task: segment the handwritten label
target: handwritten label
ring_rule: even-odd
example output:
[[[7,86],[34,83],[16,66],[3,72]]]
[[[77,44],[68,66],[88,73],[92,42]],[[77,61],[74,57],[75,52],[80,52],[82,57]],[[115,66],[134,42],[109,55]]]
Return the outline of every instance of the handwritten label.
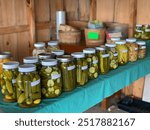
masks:
[[[75,69],[75,65],[67,67],[67,70],[71,70]]]
[[[98,63],[98,60],[94,60],[93,63],[94,64]]]
[[[57,79],[61,77],[61,75],[59,74],[52,74],[51,77],[53,79]]]
[[[103,58],[109,57],[109,54],[106,54],[102,55],[102,59]]]
[[[87,64],[86,66],[82,66],[82,68],[80,69],[85,70],[88,68]]]
[[[13,84],[16,83],[16,79],[12,79],[12,82]]]
[[[127,50],[122,50],[123,53],[127,53],[129,51]]]
[[[118,53],[114,53],[115,58],[117,55],[118,57]]]
[[[146,47],[147,46],[142,46],[141,49],[145,49]]]
[[[39,84],[40,84],[40,80],[40,79],[33,82],[31,82],[31,87],[33,87]]]

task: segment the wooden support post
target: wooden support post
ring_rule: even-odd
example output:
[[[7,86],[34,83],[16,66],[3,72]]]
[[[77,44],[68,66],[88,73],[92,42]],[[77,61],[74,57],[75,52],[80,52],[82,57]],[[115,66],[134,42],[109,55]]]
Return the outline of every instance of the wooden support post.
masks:
[[[97,3],[96,0],[90,0],[90,20],[95,20],[96,18],[96,12],[97,8],[96,10],[97,5],[95,4]]]
[[[35,11],[34,4],[34,0],[26,0],[27,9],[28,13],[27,11],[28,17],[28,22],[30,30],[30,39],[29,43],[30,41],[29,45],[30,49],[30,54],[33,48],[33,44],[36,42],[36,38],[35,23]]]
[[[64,10],[64,1],[62,0],[56,0],[56,5],[55,6],[57,11],[61,11]]]

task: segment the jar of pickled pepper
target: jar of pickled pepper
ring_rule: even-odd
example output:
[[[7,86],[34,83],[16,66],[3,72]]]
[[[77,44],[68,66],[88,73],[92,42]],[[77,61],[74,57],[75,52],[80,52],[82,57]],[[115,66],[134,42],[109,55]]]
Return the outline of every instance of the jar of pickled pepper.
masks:
[[[3,63],[5,63],[11,61],[11,57],[10,53],[6,53],[0,52],[0,75],[2,73],[3,67]]]
[[[64,50],[55,50],[51,52],[53,53],[51,54],[54,54],[55,59],[56,58],[60,56],[64,55]]]
[[[41,68],[41,66],[37,57],[30,56],[32,57],[26,57],[23,59],[23,63],[26,64],[34,64],[35,65],[37,70],[39,71]]]
[[[116,49],[118,53],[118,61],[119,65],[123,65],[127,63],[128,61],[128,49],[126,45],[126,41],[124,40],[119,40],[121,41],[117,41],[116,44]]]
[[[20,107],[30,107],[37,106],[41,101],[41,93],[40,78],[36,71],[36,66],[31,64],[23,64],[25,65],[20,65],[19,68],[19,73],[16,80],[17,90],[17,101]]]
[[[76,70],[75,66],[74,59],[72,56],[68,55],[64,55],[62,56],[57,57],[58,61],[59,59],[59,66],[61,70],[62,77],[63,91],[71,91],[76,88]]]
[[[145,58],[146,54],[146,42],[144,41],[138,41],[136,42],[138,46],[138,59],[142,59]]]
[[[4,98],[2,99],[6,102],[15,102],[17,100],[16,95],[16,80],[18,73],[18,68],[19,62],[15,62],[13,60],[12,62],[8,62],[3,64],[3,73],[1,75],[1,87],[2,87],[1,91],[2,93]]]
[[[85,85],[88,81],[88,64],[85,58],[85,54],[81,52],[76,52],[71,54],[75,59],[76,68],[77,84],[80,85]]]
[[[34,43],[34,47],[35,47],[32,53],[32,55],[38,57],[38,55],[42,53],[46,53],[45,43],[43,42],[36,42],[38,43]]]
[[[129,57],[129,61],[133,62],[136,61],[137,61],[138,57],[138,45],[136,43],[136,39],[134,38],[130,38],[126,39],[127,44],[126,44],[128,48],[129,53],[128,51]]]
[[[85,48],[83,51],[83,52],[85,55],[88,65],[88,75],[89,79],[94,79],[98,77],[98,70],[99,72],[98,67],[98,57],[96,55],[96,50],[93,48]]]
[[[110,64],[110,69],[116,69],[118,66],[118,54],[115,47],[116,47],[116,44],[105,44],[107,53],[109,54]]]
[[[42,91],[42,95],[47,98],[53,98],[57,97],[61,94],[62,90],[61,72],[57,65],[57,60],[55,59],[49,59],[47,60],[43,60],[42,63],[42,68],[40,72],[41,81]]]
[[[98,57],[99,63],[99,69],[101,74],[105,74],[109,72],[109,68],[110,64],[109,55],[107,52],[105,47],[103,46],[99,46],[101,47],[96,47],[96,52]]]
[[[52,53],[52,51],[59,50],[60,48],[59,49],[59,45],[58,41],[49,41],[48,44],[47,51],[48,53]]]

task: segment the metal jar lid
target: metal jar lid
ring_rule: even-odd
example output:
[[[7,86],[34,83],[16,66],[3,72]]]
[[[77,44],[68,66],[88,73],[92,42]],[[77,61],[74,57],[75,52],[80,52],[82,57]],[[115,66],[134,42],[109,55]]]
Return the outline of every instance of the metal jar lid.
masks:
[[[40,60],[50,59],[54,57],[54,55],[53,54],[45,53],[40,53],[38,56]]]
[[[3,68],[5,69],[9,69],[7,70],[11,69],[15,69],[18,68],[19,64],[19,62],[14,61],[10,61],[12,62],[3,63]]]
[[[27,64],[31,64],[38,63],[38,58],[36,57],[30,56],[32,57],[25,57],[23,60],[24,63]]]
[[[57,65],[57,60],[55,59],[46,59],[48,60],[43,60],[42,63],[43,66],[53,66]]]
[[[70,55],[64,55],[57,57],[58,61],[63,62],[69,62],[73,60],[74,58]]]
[[[25,73],[32,72],[36,70],[36,66],[32,64],[22,64],[24,65],[20,65],[19,68],[19,72],[24,72]]]

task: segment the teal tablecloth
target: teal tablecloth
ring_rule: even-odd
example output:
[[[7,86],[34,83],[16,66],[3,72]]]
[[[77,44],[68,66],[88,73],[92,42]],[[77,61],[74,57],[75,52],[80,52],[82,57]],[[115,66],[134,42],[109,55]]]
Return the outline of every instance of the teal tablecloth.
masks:
[[[148,52],[146,58],[142,60],[138,60],[138,61],[133,63],[129,63],[125,66],[121,66],[117,69],[109,72],[108,74],[104,75],[100,75],[97,79],[93,80],[92,80],[82,88],[78,88],[71,92],[64,93],[59,97],[55,99],[46,99],[42,100],[42,103],[36,107],[32,108],[21,108],[16,104],[18,103],[6,103],[2,101],[2,97],[0,94],[0,110],[1,108],[4,112],[31,113],[29,112],[49,113],[57,113],[61,112],[66,113],[75,112],[83,112],[96,104],[100,102],[105,98],[110,96],[114,93],[128,85],[140,78],[150,73],[150,42],[147,43]]]

